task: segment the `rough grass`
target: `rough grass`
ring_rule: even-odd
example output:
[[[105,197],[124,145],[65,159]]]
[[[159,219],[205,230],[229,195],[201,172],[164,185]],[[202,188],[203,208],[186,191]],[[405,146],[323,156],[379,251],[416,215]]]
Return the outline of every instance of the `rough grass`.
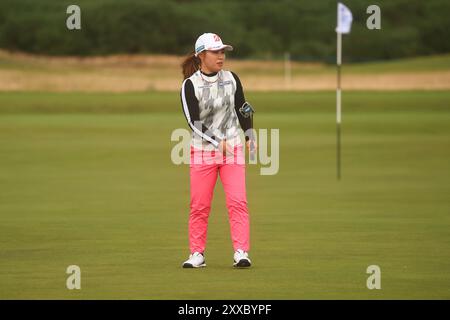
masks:
[[[182,58],[177,56],[127,55],[82,58],[72,57],[46,57],[0,51],[0,91],[93,92],[121,92],[178,91],[182,80],[180,69]],[[444,55],[383,62],[377,62],[358,64],[343,64],[343,85],[344,89],[361,90],[450,90],[450,55]],[[292,90],[299,91],[332,90],[336,88],[336,69],[334,65],[292,62],[291,79],[285,79],[283,61],[232,60],[232,54],[225,67],[239,74],[247,90],[268,91]]]

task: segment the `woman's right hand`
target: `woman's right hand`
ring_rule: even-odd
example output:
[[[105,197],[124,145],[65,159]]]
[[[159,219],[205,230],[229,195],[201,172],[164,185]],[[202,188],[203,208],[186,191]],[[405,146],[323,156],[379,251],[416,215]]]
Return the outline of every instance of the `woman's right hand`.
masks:
[[[233,147],[230,146],[226,141],[226,139],[223,139],[219,144],[219,151],[224,155],[228,154],[227,153],[231,155],[234,153]]]

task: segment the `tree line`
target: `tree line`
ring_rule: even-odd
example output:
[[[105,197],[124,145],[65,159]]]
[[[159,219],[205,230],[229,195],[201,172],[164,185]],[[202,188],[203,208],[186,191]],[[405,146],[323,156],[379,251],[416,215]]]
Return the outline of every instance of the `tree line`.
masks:
[[[214,32],[219,34],[225,42],[233,45],[236,50],[231,54],[237,58],[256,58],[279,59],[288,51],[294,60],[325,61],[334,62],[336,46],[336,0],[280,0],[276,1],[256,0],[196,0],[76,0],[1,0],[0,5],[0,48],[49,55],[97,55],[125,53],[185,54],[192,50],[196,37],[204,32]],[[341,0],[352,10],[354,18],[351,34],[344,36],[344,59],[351,61],[367,61],[446,53],[450,52],[450,41],[445,40],[450,29],[450,0]],[[69,30],[65,24],[69,15],[65,11],[70,4],[77,4],[81,10],[81,30]],[[366,21],[369,16],[366,12],[367,6],[377,4],[381,10],[381,30],[369,30],[366,26]]]

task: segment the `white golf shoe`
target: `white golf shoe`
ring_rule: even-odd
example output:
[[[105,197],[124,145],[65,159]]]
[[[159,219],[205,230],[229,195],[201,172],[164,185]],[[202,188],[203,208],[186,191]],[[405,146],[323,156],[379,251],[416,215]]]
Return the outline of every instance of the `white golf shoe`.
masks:
[[[194,253],[190,255],[188,260],[183,263],[182,267],[185,268],[197,268],[204,267],[206,266],[205,259],[202,253],[196,252],[194,252]]]
[[[234,254],[234,262],[233,266],[236,267],[243,268],[252,266],[251,265],[251,261],[248,257],[248,253],[240,249],[238,249]]]

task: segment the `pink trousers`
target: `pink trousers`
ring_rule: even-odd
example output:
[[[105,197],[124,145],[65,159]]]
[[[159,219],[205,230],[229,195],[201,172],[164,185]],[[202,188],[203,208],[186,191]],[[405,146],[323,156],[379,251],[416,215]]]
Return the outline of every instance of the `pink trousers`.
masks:
[[[231,236],[234,250],[240,249],[245,251],[249,251],[249,217],[247,205],[245,178],[245,159],[241,145],[234,146],[234,155],[223,156],[219,151],[209,151],[197,149],[191,146],[190,179],[190,192],[191,196],[190,203],[189,230],[189,241],[191,253],[198,252],[203,253],[206,245],[208,221],[214,189],[219,174],[224,188],[231,232]]]

